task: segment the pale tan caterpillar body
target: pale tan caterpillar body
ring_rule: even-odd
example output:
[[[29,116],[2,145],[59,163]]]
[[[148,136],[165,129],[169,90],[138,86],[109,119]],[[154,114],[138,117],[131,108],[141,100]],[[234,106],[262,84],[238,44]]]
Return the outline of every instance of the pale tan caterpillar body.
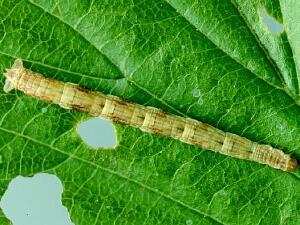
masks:
[[[6,75],[6,82],[3,91],[8,92],[13,89],[18,89],[31,96],[57,104],[64,108],[81,110],[94,116],[99,116],[115,122],[126,124],[135,127],[139,128],[147,132],[171,137],[186,143],[234,157],[249,160],[268,165],[274,168],[280,169],[284,171],[295,171],[297,168],[297,161],[281,151],[270,146],[256,143],[245,138],[231,133],[225,132],[199,121],[170,114],[156,108],[143,106],[138,104],[127,102],[117,97],[105,95],[98,92],[85,89],[75,84],[63,82],[47,78],[38,73],[32,72],[31,70],[24,68],[21,60],[16,60],[11,69],[7,69]]]

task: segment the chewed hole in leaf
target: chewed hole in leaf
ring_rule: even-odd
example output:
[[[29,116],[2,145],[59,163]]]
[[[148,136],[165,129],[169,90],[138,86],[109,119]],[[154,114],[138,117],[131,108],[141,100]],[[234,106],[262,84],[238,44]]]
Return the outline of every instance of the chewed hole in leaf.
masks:
[[[259,14],[263,22],[271,33],[277,35],[281,33],[284,29],[284,26],[280,23],[274,18],[267,13],[266,10],[261,8],[260,10],[259,8]]]
[[[113,122],[109,121],[96,117],[88,120],[81,123],[77,126],[77,131],[80,136],[85,143],[90,146],[94,148],[113,148],[116,146],[117,142],[116,134],[114,129]]]
[[[60,180],[56,176],[48,174],[38,174],[33,177],[25,177],[19,176],[12,180],[1,200],[0,205],[6,217],[10,219],[14,225],[21,225],[28,224],[35,225],[39,224],[48,225],[58,224],[65,225],[74,225],[71,221],[67,209],[62,204],[61,199],[61,195],[63,191],[63,186]]]

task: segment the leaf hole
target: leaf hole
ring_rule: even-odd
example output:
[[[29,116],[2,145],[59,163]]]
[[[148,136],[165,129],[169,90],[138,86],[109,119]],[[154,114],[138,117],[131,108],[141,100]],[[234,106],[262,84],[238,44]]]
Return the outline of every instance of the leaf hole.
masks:
[[[283,32],[284,28],[285,27],[274,18],[267,13],[265,9],[260,8],[259,10],[259,14],[264,24],[272,34],[277,35]]]
[[[74,225],[71,221],[67,209],[62,205],[61,198],[63,190],[63,185],[57,176],[49,174],[41,173],[31,177],[25,177],[19,176],[12,180],[1,200],[0,206],[7,218],[11,220],[14,225],[22,225],[26,224],[37,225],[41,224],[46,225],[60,224],[61,225]]]
[[[117,143],[117,140],[115,130],[112,122],[110,121],[105,120],[98,117],[97,117],[90,119],[81,123],[77,126],[77,131],[80,136],[84,142],[88,145],[93,148],[115,148]]]

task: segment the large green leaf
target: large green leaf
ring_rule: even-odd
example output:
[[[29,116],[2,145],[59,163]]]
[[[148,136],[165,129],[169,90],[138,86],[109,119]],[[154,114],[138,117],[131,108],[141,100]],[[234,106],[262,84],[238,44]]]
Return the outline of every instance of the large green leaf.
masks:
[[[298,1],[256,0],[146,0],[93,1],[83,0],[60,1],[50,0],[1,0],[0,5],[0,63],[2,87],[4,80],[2,73],[17,58],[23,59],[27,67],[59,80],[77,83],[88,88],[119,96],[130,101],[160,108],[173,113],[201,120],[225,131],[229,131],[259,142],[273,145],[300,158],[300,148],[299,69],[300,45],[299,30],[300,10]],[[300,174],[283,172],[254,162],[244,161],[194,147],[169,138],[152,135],[127,126],[116,125],[119,142],[114,151],[89,149],[81,140],[76,131],[76,125],[89,117],[84,114],[63,109],[29,97],[18,91],[7,94],[0,91],[0,162],[1,196],[7,187],[10,180],[18,175],[29,176],[39,172],[45,172],[57,175],[64,185],[63,204],[68,208],[73,222],[78,225],[105,224],[300,224]],[[276,35],[269,31],[259,13],[262,9],[286,27],[282,34]],[[0,224],[10,224],[2,213],[0,217]],[[43,108],[48,107],[46,114]]]

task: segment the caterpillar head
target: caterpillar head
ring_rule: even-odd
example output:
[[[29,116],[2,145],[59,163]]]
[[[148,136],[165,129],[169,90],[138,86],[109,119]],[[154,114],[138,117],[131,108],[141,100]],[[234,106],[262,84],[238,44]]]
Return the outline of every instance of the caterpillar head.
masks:
[[[282,170],[290,172],[295,172],[297,169],[298,165],[297,160],[292,158],[288,155],[286,158],[286,159],[284,163],[280,163],[280,166]]]
[[[23,63],[21,59],[16,59],[13,65],[10,69],[6,69],[6,71],[4,74],[4,75],[6,78],[5,84],[4,87],[4,92],[6,92],[7,93],[15,88],[15,84],[17,80],[18,81],[22,73],[20,72],[22,71],[24,67],[23,68]]]

